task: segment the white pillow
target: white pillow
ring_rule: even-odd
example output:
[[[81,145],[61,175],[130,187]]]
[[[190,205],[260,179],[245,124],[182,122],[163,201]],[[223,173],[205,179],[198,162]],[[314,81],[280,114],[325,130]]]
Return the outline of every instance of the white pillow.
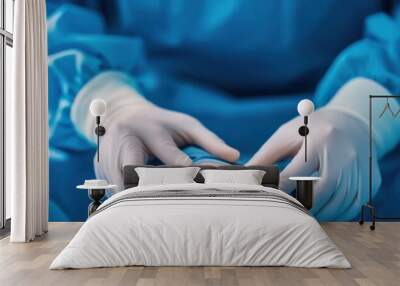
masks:
[[[262,170],[223,170],[207,169],[200,172],[204,178],[206,184],[209,183],[216,183],[237,184],[260,185],[264,176],[266,172]]]
[[[200,169],[199,167],[192,167],[160,168],[154,168],[138,167],[134,169],[138,175],[139,179],[138,186],[158,185],[171,184],[176,184],[195,183],[194,179],[198,173]]]

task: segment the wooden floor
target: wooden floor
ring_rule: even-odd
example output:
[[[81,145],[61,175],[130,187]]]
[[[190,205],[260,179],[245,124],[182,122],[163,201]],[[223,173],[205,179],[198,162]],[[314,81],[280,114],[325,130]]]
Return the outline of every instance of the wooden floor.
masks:
[[[171,286],[186,285],[225,285],[229,286],[240,285],[250,286],[273,285],[387,285],[400,285],[400,223],[379,223],[375,232],[371,232],[366,225],[360,226],[356,223],[335,223],[323,224],[324,228],[350,261],[354,268],[348,270],[332,269],[311,269],[280,267],[134,267],[79,270],[48,270],[49,264],[75,234],[81,225],[80,223],[51,223],[48,234],[32,243],[26,244],[10,244],[7,238],[0,241],[0,286],[32,285],[66,285],[70,286],[79,285],[138,285],[142,286],[163,285]]]

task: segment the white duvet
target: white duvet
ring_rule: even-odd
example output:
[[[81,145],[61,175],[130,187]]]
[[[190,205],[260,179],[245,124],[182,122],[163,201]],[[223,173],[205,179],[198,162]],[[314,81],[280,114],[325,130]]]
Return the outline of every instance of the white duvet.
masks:
[[[254,198],[156,198],[121,202],[113,204],[117,199],[135,192],[173,190],[202,190],[209,188],[220,190],[263,190],[283,196],[295,202],[293,198],[276,189],[251,185],[211,184],[181,184],[177,185],[149,186],[131,188],[115,195],[102,204],[103,210],[88,219],[68,245],[51,264],[49,269],[105,267],[136,265],[156,266],[267,266],[321,267],[349,268],[350,264],[313,217],[288,204]]]

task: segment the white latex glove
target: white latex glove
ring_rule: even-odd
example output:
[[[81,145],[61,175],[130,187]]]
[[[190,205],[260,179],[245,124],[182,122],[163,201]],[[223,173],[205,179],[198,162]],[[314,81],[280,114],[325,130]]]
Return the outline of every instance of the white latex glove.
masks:
[[[106,134],[100,138],[100,163],[94,158],[96,176],[121,187],[123,183],[122,172],[123,166],[145,164],[151,157],[156,157],[166,164],[175,165],[190,165],[193,161],[179,148],[186,145],[196,145],[219,158],[233,162],[239,158],[239,152],[226,144],[216,135],[205,127],[197,120],[189,115],[160,108],[149,102],[139,94],[135,87],[134,81],[129,75],[120,72],[108,71],[97,76],[84,86],[76,98],[70,116],[80,132],[89,140],[95,143],[95,120],[88,111],[90,103],[95,98],[104,100],[107,104],[107,111],[101,123],[106,129]]]
[[[298,134],[299,127],[303,125],[303,118],[299,116],[281,126],[253,157],[247,165],[268,165],[273,164],[284,158],[294,157],[281,174],[281,189],[287,192],[295,190],[295,183],[287,179],[292,176],[309,176],[317,174],[323,178],[319,181],[314,183],[314,202],[312,211],[320,220],[333,219],[350,219],[356,216],[360,211],[361,206],[368,200],[368,128],[366,124],[349,113],[334,109],[324,108],[311,114],[309,118],[308,153],[308,162],[305,162],[304,154],[305,150],[303,137]],[[376,157],[374,157],[372,165],[373,169],[373,190],[376,191],[381,182],[381,177]]]
[[[303,118],[298,117],[280,127],[276,132],[261,148],[247,164],[272,164],[286,157],[295,157],[281,173],[281,188],[288,192],[295,190],[294,182],[287,180],[291,176],[300,176],[319,175],[323,178],[314,184],[314,205],[312,211],[320,219],[325,220],[329,219],[346,220],[351,219],[358,215],[362,205],[368,201],[369,179],[368,160],[369,136],[368,132],[369,110],[369,94],[386,95],[391,93],[381,85],[370,79],[359,77],[351,80],[341,87],[326,107],[310,115],[309,120],[310,133],[308,137],[308,162],[304,163],[304,139],[298,133],[298,129],[303,123]],[[372,190],[375,195],[381,183],[381,176],[377,160],[397,146],[400,142],[400,121],[394,119],[389,115],[378,118],[387,100],[375,100],[373,112],[374,123],[372,127],[373,146],[372,171]],[[400,110],[400,104],[394,100],[390,103],[394,110]]]
[[[105,122],[106,134],[102,137],[100,147],[100,162],[95,161],[96,170],[98,174],[103,174],[106,179],[114,184],[122,186],[122,168],[126,165],[145,164],[152,157],[156,157],[166,164],[175,165],[188,165],[192,164],[191,159],[179,148],[186,145],[197,145],[219,158],[229,161],[233,161],[237,160],[239,156],[239,152],[226,144],[217,136],[205,127],[196,119],[188,115],[160,108],[150,104],[141,104],[134,106],[126,106],[119,109],[113,117]]]

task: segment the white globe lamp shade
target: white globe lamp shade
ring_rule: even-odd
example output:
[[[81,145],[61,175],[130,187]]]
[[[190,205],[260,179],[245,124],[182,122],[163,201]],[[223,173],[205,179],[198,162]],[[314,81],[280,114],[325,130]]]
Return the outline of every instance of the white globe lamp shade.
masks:
[[[312,101],[308,99],[302,99],[298,104],[297,109],[299,114],[304,117],[310,115],[314,110],[314,105]]]
[[[104,100],[100,99],[95,99],[94,101],[93,99],[90,105],[90,111],[92,115],[96,117],[97,116],[103,116],[106,112],[106,103]]]

